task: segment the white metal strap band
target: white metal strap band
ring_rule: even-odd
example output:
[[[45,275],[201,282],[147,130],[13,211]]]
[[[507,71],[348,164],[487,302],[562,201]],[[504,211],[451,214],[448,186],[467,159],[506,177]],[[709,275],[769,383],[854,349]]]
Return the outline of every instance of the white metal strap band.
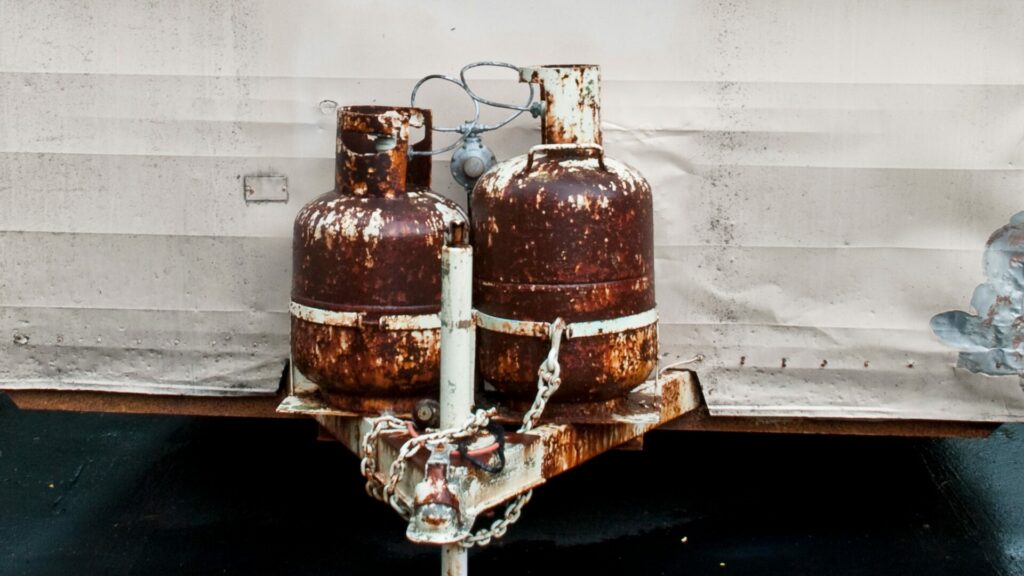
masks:
[[[609,319],[574,323],[568,324],[563,335],[568,339],[590,337],[616,333],[646,327],[658,322],[657,309],[651,309],[637,314]],[[474,311],[475,322],[478,327],[491,331],[514,335],[537,337],[547,339],[549,335],[550,323],[546,322],[518,320],[495,317],[479,311]]]
[[[307,306],[291,301],[289,308],[291,315],[308,322],[333,326],[360,328],[364,326],[365,312],[334,311]],[[384,330],[422,330],[439,329],[441,325],[439,314],[423,314],[421,315],[385,315],[380,317],[377,327]]]

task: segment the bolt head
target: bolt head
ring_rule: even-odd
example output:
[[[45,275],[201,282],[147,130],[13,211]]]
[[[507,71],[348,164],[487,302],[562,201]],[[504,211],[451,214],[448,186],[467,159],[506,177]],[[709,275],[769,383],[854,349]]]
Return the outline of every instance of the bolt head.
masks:
[[[422,430],[428,428],[437,428],[440,423],[440,404],[435,399],[422,399],[415,404],[412,414],[414,423],[418,429]]]

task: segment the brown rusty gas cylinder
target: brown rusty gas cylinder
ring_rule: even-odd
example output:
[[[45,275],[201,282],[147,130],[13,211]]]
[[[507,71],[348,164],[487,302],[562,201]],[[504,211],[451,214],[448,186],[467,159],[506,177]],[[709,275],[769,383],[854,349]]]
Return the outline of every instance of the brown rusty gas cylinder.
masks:
[[[429,111],[411,108],[360,106],[339,109],[335,188],[304,206],[295,219],[293,242],[293,278],[291,310],[291,353],[295,372],[318,386],[335,406],[368,412],[394,407],[396,401],[437,395],[439,376],[440,253],[448,223],[464,219],[457,205],[429,192],[430,156],[409,156],[410,127],[425,127],[425,138],[413,148],[430,149]]]
[[[647,181],[632,168],[603,155],[599,118],[599,67],[570,65],[521,69],[521,81],[540,83],[545,107],[542,122],[543,144],[532,148],[528,154],[505,161],[483,175],[473,190],[472,203],[476,307],[478,311],[478,365],[485,380],[512,399],[532,399],[537,392],[538,368],[549,354],[549,325],[559,318],[568,324],[558,352],[562,383],[552,402],[596,402],[621,396],[645,380],[655,366],[657,351],[657,319],[655,310],[652,195]]]

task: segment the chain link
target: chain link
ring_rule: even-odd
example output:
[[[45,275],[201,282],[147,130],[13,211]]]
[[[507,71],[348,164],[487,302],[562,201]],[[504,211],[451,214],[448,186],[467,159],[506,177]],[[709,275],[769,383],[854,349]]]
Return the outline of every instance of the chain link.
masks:
[[[547,403],[561,384],[561,369],[558,359],[560,344],[567,325],[562,318],[558,318],[549,325],[550,348],[547,357],[538,370],[538,391],[531,408],[524,414],[522,426],[517,432],[526,433],[534,428],[542,415]],[[503,537],[511,525],[518,521],[523,507],[530,501],[533,492],[530,490],[514,498],[506,507],[502,516],[497,519],[487,528],[472,534],[461,542],[462,546],[468,548],[475,545],[486,546],[494,539]]]
[[[487,426],[497,409],[492,408],[487,410],[476,410],[461,427],[430,432],[409,439],[402,445],[396,458],[389,468],[386,482],[382,482],[377,476],[377,453],[380,436],[385,433],[408,432],[409,422],[391,415],[386,415],[373,419],[371,429],[363,438],[361,469],[363,476],[367,479],[366,490],[370,496],[387,503],[404,519],[408,520],[413,512],[397,495],[397,487],[404,476],[409,459],[427,444],[453,444],[479,435]]]
[[[367,480],[366,491],[370,496],[387,503],[404,519],[408,521],[414,511],[397,496],[397,487],[405,473],[409,459],[426,445],[441,443],[452,444],[476,436],[486,428],[496,411],[493,407],[487,410],[476,410],[461,427],[427,433],[411,438],[404,443],[389,469],[387,482],[382,482],[377,476],[377,454],[379,437],[383,434],[408,431],[408,422],[391,415],[386,415],[373,419],[370,431],[363,437],[361,471]],[[549,326],[549,339],[551,343],[548,355],[538,370],[538,392],[531,407],[524,415],[522,424],[518,431],[523,434],[533,429],[540,419],[548,401],[561,385],[561,369],[558,359],[560,344],[567,325],[560,317]],[[532,498],[531,490],[514,498],[506,507],[502,516],[493,521],[489,527],[470,534],[459,543],[464,547],[485,546],[505,535],[509,527],[520,519],[522,509]]]
[[[506,534],[509,526],[517,522],[520,517],[522,508],[529,502],[532,496],[532,490],[518,496],[507,505],[502,516],[494,521],[489,528],[480,530],[468,536],[459,543],[465,548],[470,548],[474,546],[486,546],[491,543],[492,539],[500,539]]]
[[[558,359],[560,344],[566,325],[562,318],[558,318],[549,325],[549,339],[551,343],[548,355],[538,370],[537,394],[531,407],[524,415],[522,425],[518,431],[522,433],[529,432],[538,422],[550,398],[558,389],[561,383],[561,369]]]
[[[362,459],[360,465],[361,472],[367,481],[365,488],[367,493],[375,499],[384,501],[383,490],[384,485],[376,475],[378,442],[380,436],[385,433],[403,432],[407,430],[407,425],[405,421],[391,415],[383,415],[372,420],[371,429],[364,436],[362,440]]]

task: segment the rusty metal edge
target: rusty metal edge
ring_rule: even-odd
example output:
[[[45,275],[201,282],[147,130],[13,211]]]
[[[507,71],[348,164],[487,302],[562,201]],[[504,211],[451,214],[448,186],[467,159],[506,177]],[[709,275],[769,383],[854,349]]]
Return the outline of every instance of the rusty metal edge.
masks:
[[[282,393],[270,396],[236,397],[195,397],[101,392],[32,390],[3,391],[20,410],[36,410],[133,414],[268,418],[294,418],[303,416],[277,413],[276,409],[286,395]]]
[[[603,424],[544,424],[524,434],[512,433],[506,437],[506,468],[498,476],[462,468],[464,485],[459,497],[464,511],[471,511],[472,516],[499,505],[513,497],[543,484],[548,480],[608,451],[630,442],[677,416],[699,408],[701,399],[695,378],[689,372],[681,372],[664,377],[659,383],[649,382],[659,390],[659,398],[651,413],[654,418],[613,420]],[[335,416],[320,413],[314,416],[327,434],[336,438],[356,454],[362,454],[362,442],[373,423],[371,418]],[[402,480],[397,484],[396,498],[412,506],[416,485],[422,478],[426,455],[422,451],[413,456]],[[376,475],[380,482],[388,481],[384,470],[388,470],[406,439],[404,435],[383,436],[377,449],[379,469]],[[645,390],[635,393],[646,396],[650,393]]]
[[[29,390],[3,391],[19,409],[80,412],[267,418],[301,418],[301,415],[277,413],[276,408],[287,395],[236,398],[165,396],[100,392],[80,392]],[[699,432],[719,432],[914,437],[950,437],[981,438],[989,436],[1001,424],[956,421],[910,420],[862,420],[795,418],[763,418],[710,416],[705,405],[697,410],[664,424],[659,430]]]
[[[1002,424],[980,422],[918,420],[863,420],[796,418],[769,418],[710,416],[705,405],[699,409],[662,425],[659,430],[702,432],[726,432],[782,434],[806,434],[852,436],[928,437],[933,438],[948,437],[981,438],[988,436]]]

